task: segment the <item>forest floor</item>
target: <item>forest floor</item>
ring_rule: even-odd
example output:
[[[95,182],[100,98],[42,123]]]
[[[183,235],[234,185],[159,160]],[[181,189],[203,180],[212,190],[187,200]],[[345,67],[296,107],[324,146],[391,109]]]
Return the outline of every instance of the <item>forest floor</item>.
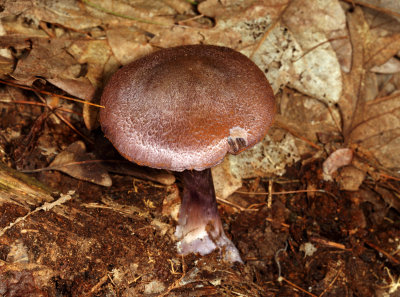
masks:
[[[312,296],[387,297],[400,296],[400,51],[400,8],[395,1],[318,1],[314,0],[214,1],[66,1],[43,3],[18,0],[3,2],[0,16],[0,296]],[[225,231],[240,251],[244,264],[224,262],[218,250],[206,256],[177,254],[175,231],[181,184],[171,172],[140,167],[124,160],[105,138],[98,122],[99,107],[69,100],[73,98],[98,104],[105,81],[118,67],[155,50],[172,46],[198,43],[223,45],[239,50],[251,58],[266,74],[276,94],[278,116],[266,139],[239,160],[229,156],[215,172],[219,209]]]

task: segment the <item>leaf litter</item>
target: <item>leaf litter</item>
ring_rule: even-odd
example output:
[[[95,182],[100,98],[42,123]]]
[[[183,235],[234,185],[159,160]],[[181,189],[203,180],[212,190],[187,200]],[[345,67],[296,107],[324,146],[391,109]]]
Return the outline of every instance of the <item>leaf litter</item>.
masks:
[[[0,14],[0,78],[8,84],[1,83],[0,159],[8,167],[0,167],[0,229],[18,221],[0,235],[0,292],[19,292],[25,296],[106,296],[136,296],[160,294],[166,296],[206,295],[238,296],[395,296],[398,292],[400,184],[400,74],[399,70],[400,40],[399,8],[397,1],[310,1],[300,0],[226,1],[208,0],[199,2],[179,0],[157,1],[89,1],[35,2],[19,0],[3,2]],[[231,266],[220,261],[218,252],[201,258],[192,255],[181,258],[176,253],[173,225],[179,201],[178,182],[171,173],[131,166],[104,140],[97,121],[98,108],[64,100],[62,96],[79,98],[87,102],[98,103],[104,83],[119,67],[160,48],[198,43],[228,46],[246,54],[264,71],[276,94],[278,115],[274,126],[264,140],[253,148],[237,156],[227,156],[222,164],[213,169],[216,189],[225,226],[245,261],[245,265]],[[46,204],[55,202],[71,189],[75,197],[45,212],[41,211]],[[33,180],[5,168],[15,168],[29,173]],[[23,247],[23,263],[14,256],[17,247]],[[41,195],[44,184],[53,189],[51,194]],[[305,257],[303,252],[307,244],[316,248]]]

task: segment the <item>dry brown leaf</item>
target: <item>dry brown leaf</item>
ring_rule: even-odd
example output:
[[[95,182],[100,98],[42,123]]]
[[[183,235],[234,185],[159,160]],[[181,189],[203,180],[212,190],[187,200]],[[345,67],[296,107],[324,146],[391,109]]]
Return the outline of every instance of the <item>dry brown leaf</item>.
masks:
[[[368,162],[379,168],[384,167],[390,170],[396,175],[400,164],[400,119],[400,107],[399,94],[390,96],[386,98],[369,101],[374,95],[375,91],[371,92],[371,88],[368,84],[368,79],[371,74],[366,74],[364,58],[360,53],[365,53],[368,39],[371,37],[369,27],[360,8],[356,8],[353,14],[348,14],[350,36],[353,47],[353,65],[350,73],[345,75],[345,87],[342,99],[339,103],[342,114],[343,124],[343,133],[346,145],[356,144],[363,155],[367,156]]]
[[[71,78],[77,77],[80,71],[80,66],[73,57],[66,52],[65,49],[70,43],[70,41],[61,39],[57,39],[53,40],[39,40],[33,43],[32,48],[27,57],[19,59],[16,68],[12,74],[15,79],[22,81],[26,81],[35,80],[38,76],[46,78],[64,77]]]
[[[400,15],[400,2],[397,0],[363,0],[362,2],[376,7],[378,10],[379,12],[379,8],[384,8],[382,9],[388,10],[394,13],[393,15],[396,14]],[[398,17],[398,20],[400,20],[400,17]]]
[[[111,50],[106,40],[75,40],[69,47],[67,51],[81,64],[87,66],[85,77],[89,79],[89,80],[95,88],[98,88],[101,84],[104,73],[104,68],[111,54]]]
[[[154,182],[165,185],[170,185],[174,184],[176,179],[174,175],[165,170],[161,170],[137,165],[132,162],[122,161],[124,162],[103,161],[103,166],[110,172],[122,175],[127,175],[132,176],[137,178]]]
[[[17,1],[2,1],[2,10],[0,13],[0,18],[3,18],[9,16],[13,16],[18,15],[33,8],[33,2],[29,0],[21,0]]]
[[[253,0],[227,0],[223,1],[215,0],[208,0],[200,3],[198,7],[199,12],[207,16],[221,20],[226,20],[230,19],[233,15],[243,15],[247,18],[250,19],[255,16],[254,13],[259,17],[262,15],[265,16],[267,15],[273,19],[276,19],[282,9],[287,3],[287,1],[279,0],[266,0],[254,2]]]
[[[74,79],[56,77],[54,78],[50,78],[46,80],[66,92],[76,97],[90,101],[94,97],[95,90],[93,86],[87,78],[83,77],[78,78]]]
[[[148,43],[147,38],[143,32],[144,31],[139,30],[134,27],[115,27],[106,31],[108,43],[109,44],[114,55],[120,64],[124,65],[153,51],[153,47]]]
[[[394,95],[387,98],[387,100],[380,100],[369,102],[365,110],[364,119],[352,132],[351,137],[352,141],[357,144],[362,148],[372,153],[381,166],[396,171],[400,170],[400,96],[399,92]]]
[[[91,182],[100,185],[108,187],[111,186],[112,182],[110,177],[106,169],[98,162],[93,162],[94,158],[92,154],[86,152],[85,144],[81,141],[76,141],[67,147],[64,151],[57,155],[57,156],[47,169],[52,170],[57,170],[65,173],[75,178]]]
[[[353,13],[348,13],[348,18],[350,37],[353,49],[352,54],[352,67],[350,73],[344,74],[343,79],[344,84],[343,93],[339,105],[342,116],[343,134],[346,142],[349,142],[349,136],[353,126],[360,122],[363,114],[364,101],[362,83],[365,75],[365,71],[363,67],[364,63],[364,58],[362,54],[364,51],[364,40],[368,33],[368,27],[365,21],[362,10],[357,6]]]
[[[353,166],[347,166],[341,169],[339,177],[337,179],[338,182],[341,190],[352,191],[358,191],[365,178],[365,172]]]
[[[379,66],[387,62],[391,58],[396,55],[399,50],[400,52],[400,34],[395,34],[388,36],[378,37],[375,39],[370,33],[366,38],[366,44],[364,53],[365,57],[365,69],[368,70],[375,66]]]
[[[182,45],[189,44],[198,44],[202,42],[208,44],[205,39],[204,34],[204,29],[192,27],[175,26],[171,28],[165,28],[158,33],[155,37],[151,39],[150,43],[157,47],[165,48]]]
[[[13,59],[11,59],[4,57],[0,56],[0,77],[4,79],[5,78],[11,73],[12,73],[14,67],[14,63]]]
[[[339,100],[342,90],[342,80],[339,61],[328,39],[332,36],[340,35],[347,36],[345,24],[345,15],[338,1],[295,0],[290,3],[283,17],[284,23],[291,31],[300,45],[303,52],[300,57],[293,63],[295,72],[297,75],[296,79],[291,79],[290,84],[301,92],[312,96],[329,103],[336,102]]]
[[[340,124],[339,113],[338,115],[334,109],[330,111],[327,105],[317,100],[301,94],[292,92],[284,92],[281,98],[279,106],[282,113],[276,117],[277,125],[280,126],[280,123],[284,123],[286,127],[298,132],[298,134],[313,142],[318,142],[318,133],[338,133],[338,127]]]
[[[348,72],[351,66],[351,45],[348,36],[348,31],[346,27],[346,21],[343,9],[338,1],[317,1],[298,0],[290,2],[291,4],[283,17],[285,24],[296,34],[303,36],[299,41],[306,51],[313,48],[317,42],[321,43],[328,39],[336,54],[343,71]],[[316,36],[320,36],[321,40],[316,40]],[[315,33],[323,33],[326,37],[320,35]]]
[[[388,60],[388,61],[381,65],[372,67],[370,70],[370,71],[378,73],[389,74],[391,74],[400,73],[400,61],[396,58],[393,57]]]
[[[36,22],[43,21],[49,23],[59,24],[65,27],[74,29],[75,30],[82,30],[88,28],[98,27],[102,22],[101,18],[94,15],[89,14],[85,7],[77,1],[71,0],[73,1],[35,1],[31,9],[27,10],[23,13],[24,17],[35,20]]]

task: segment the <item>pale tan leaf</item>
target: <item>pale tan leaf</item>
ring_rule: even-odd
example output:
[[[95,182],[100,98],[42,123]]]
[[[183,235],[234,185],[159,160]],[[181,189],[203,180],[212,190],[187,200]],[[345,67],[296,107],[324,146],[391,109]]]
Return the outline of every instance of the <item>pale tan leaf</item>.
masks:
[[[399,73],[400,71],[400,61],[397,59],[393,57],[388,60],[388,61],[381,65],[372,67],[372,68],[369,70],[377,73],[390,74]]]
[[[343,134],[347,143],[353,126],[358,122],[361,121],[364,105],[364,101],[362,83],[365,75],[365,71],[363,67],[364,63],[364,58],[362,54],[364,51],[364,41],[368,33],[368,26],[364,18],[362,10],[360,8],[356,8],[353,13],[348,13],[348,24],[351,42],[353,50],[352,53],[352,65],[350,73],[344,74],[343,78],[344,84],[343,93],[339,103],[342,116]]]
[[[78,76],[81,67],[74,58],[65,51],[65,49],[71,42],[67,40],[59,39],[49,41],[45,40],[38,40],[32,44],[32,49],[26,57],[19,60],[15,69],[12,75],[15,79],[25,81],[40,76],[46,78],[64,77],[65,78],[74,78]]]
[[[87,100],[91,100],[94,96],[95,90],[93,86],[87,78],[83,77],[78,78],[74,79],[56,77],[52,78],[46,79],[51,83],[61,89],[68,93],[76,97]]]
[[[81,64],[87,64],[87,70],[85,75],[96,89],[101,83],[105,66],[111,54],[111,50],[106,40],[75,40],[69,47],[67,51]]]
[[[380,37],[376,39],[370,40],[368,37],[366,47],[364,52],[365,54],[365,68],[368,70],[373,67],[382,65],[386,62],[391,58],[396,55],[399,50],[400,52],[400,34],[396,34],[388,36]]]
[[[393,170],[399,170],[400,166],[400,96],[400,92],[394,95],[389,97],[385,100],[379,100],[370,102],[365,110],[364,119],[352,132],[351,137],[353,142],[358,144],[363,150],[369,151],[380,165]]]
[[[107,34],[108,43],[110,46],[113,53],[120,64],[124,65],[144,55],[148,54],[154,50],[152,46],[148,42],[147,37],[142,33],[144,32],[132,27],[118,27],[107,30],[106,34]]]

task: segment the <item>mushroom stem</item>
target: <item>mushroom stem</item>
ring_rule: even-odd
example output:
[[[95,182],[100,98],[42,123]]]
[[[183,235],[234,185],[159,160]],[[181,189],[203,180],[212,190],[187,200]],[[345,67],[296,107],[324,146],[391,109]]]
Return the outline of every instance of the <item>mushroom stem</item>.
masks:
[[[177,229],[175,234],[180,241],[178,243],[178,253],[185,255],[191,253],[200,253],[202,256],[208,254],[218,247],[225,253],[225,260],[232,262],[239,262],[243,263],[237,249],[228,237],[224,233],[220,217],[218,213],[216,197],[210,168],[201,171],[191,170],[186,170],[181,173],[181,177],[183,182],[183,192]]]

